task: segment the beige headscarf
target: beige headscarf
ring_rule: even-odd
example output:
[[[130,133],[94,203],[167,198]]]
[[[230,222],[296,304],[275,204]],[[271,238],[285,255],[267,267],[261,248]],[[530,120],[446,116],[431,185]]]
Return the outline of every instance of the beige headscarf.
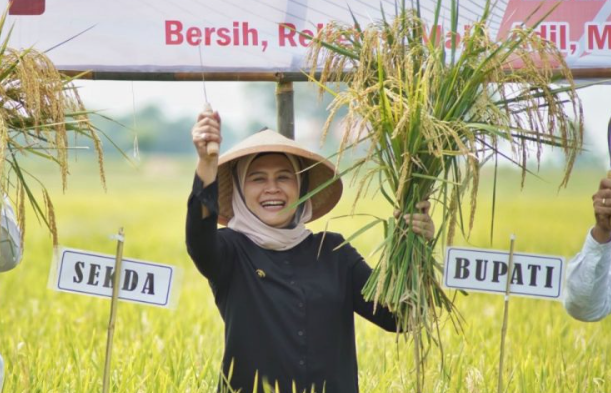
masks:
[[[228,223],[227,227],[244,234],[256,244],[263,248],[280,251],[288,250],[295,247],[312,233],[305,227],[305,223],[311,219],[312,213],[312,208],[310,200],[301,205],[297,209],[291,225],[286,228],[275,228],[264,223],[247,207],[242,192],[245,182],[246,175],[249,167],[258,154],[252,154],[238,159],[234,170],[232,204],[234,215]],[[301,169],[297,158],[291,154],[278,153],[284,155],[290,160],[297,177],[297,183],[300,197],[305,194],[302,188],[303,182],[299,173]]]

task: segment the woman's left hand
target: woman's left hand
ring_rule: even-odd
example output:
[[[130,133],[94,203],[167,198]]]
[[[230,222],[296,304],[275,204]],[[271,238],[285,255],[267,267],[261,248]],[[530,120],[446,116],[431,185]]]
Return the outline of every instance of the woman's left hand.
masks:
[[[409,214],[404,215],[404,218],[408,226],[413,232],[422,236],[428,241],[433,240],[435,235],[435,226],[433,221],[429,214],[429,212],[431,205],[429,201],[422,201],[417,203],[415,207],[422,212],[421,213]]]

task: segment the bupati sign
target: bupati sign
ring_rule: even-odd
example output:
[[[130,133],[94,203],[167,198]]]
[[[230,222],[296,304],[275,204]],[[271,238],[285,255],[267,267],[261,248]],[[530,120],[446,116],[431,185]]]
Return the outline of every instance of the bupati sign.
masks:
[[[444,285],[448,288],[505,294],[507,280],[510,279],[510,294],[560,300],[562,295],[564,267],[564,258],[560,257],[534,254],[514,253],[513,268],[509,273],[509,253],[501,251],[467,248],[449,247],[446,251],[444,278]]]
[[[363,25],[380,18],[380,3],[357,0],[312,0],[306,1],[278,0],[179,0],[170,2],[158,0],[133,1],[117,0],[14,0],[10,8],[9,22],[16,26],[11,41],[13,47],[29,47],[33,45],[40,50],[45,50],[73,38],[48,53],[56,65],[63,70],[92,70],[98,72],[138,72],[199,73],[201,69],[198,48],[202,49],[203,64],[206,71],[238,73],[249,72],[301,72],[308,43],[297,31],[314,34],[332,20],[353,24],[352,13]],[[611,63],[611,0],[565,0],[561,1],[510,0],[497,2],[489,28],[492,36],[502,40],[514,28],[519,26],[540,6],[539,10],[530,20],[537,20],[558,3],[557,9],[537,28],[537,33],[556,44],[565,53],[568,64],[574,69],[608,68]],[[459,33],[464,34],[481,13],[485,1],[461,1],[459,16]],[[440,34],[436,36],[451,42],[443,26],[450,26],[450,1],[442,1],[442,19],[437,26],[427,25],[425,35],[436,29]],[[420,0],[422,17],[430,23],[434,18],[435,0]],[[394,13],[395,1],[383,0],[381,4],[387,13]],[[0,1],[6,7],[9,1]]]
[[[59,254],[51,276],[51,285],[55,290],[101,297],[112,297],[112,291],[114,274],[115,256],[94,253],[87,251],[63,248],[59,250]],[[172,295],[177,284],[177,270],[174,266],[123,258],[118,299],[164,307],[168,307],[176,301]]]

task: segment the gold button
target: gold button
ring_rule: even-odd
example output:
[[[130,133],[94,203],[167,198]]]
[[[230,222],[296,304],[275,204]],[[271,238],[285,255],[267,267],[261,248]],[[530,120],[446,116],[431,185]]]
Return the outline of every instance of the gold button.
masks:
[[[263,270],[259,269],[256,270],[257,275],[261,278],[265,278],[266,276],[265,272]]]

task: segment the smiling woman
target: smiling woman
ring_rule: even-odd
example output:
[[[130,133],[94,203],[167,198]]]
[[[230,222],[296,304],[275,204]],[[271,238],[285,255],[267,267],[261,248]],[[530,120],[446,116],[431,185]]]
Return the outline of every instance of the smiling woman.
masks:
[[[294,158],[292,163],[288,156],[281,154],[263,154],[252,157],[244,180],[240,179],[246,205],[262,222],[272,227],[281,228],[287,227],[293,220],[297,208],[292,206],[298,199],[298,178],[296,174],[299,170]]]
[[[304,225],[328,213],[340,199],[343,188],[332,164],[319,155],[304,149],[295,142],[267,129],[247,138],[220,157],[207,154],[207,143],[221,143],[219,115],[202,113],[192,130],[192,136],[199,158],[192,192],[188,204],[186,236],[188,251],[197,268],[209,281],[216,303],[225,323],[225,348],[219,391],[265,391],[266,383],[279,392],[314,392],[357,393],[359,388],[354,325],[354,312],[388,331],[397,332],[397,320],[389,310],[364,300],[361,290],[372,272],[366,262],[338,233],[313,233]],[[406,219],[415,233],[433,236],[432,222],[428,214],[429,203],[418,204],[425,212]],[[296,207],[297,201],[307,195],[311,197]],[[318,193],[312,193],[324,184],[330,184]],[[218,229],[217,222],[228,227]]]

